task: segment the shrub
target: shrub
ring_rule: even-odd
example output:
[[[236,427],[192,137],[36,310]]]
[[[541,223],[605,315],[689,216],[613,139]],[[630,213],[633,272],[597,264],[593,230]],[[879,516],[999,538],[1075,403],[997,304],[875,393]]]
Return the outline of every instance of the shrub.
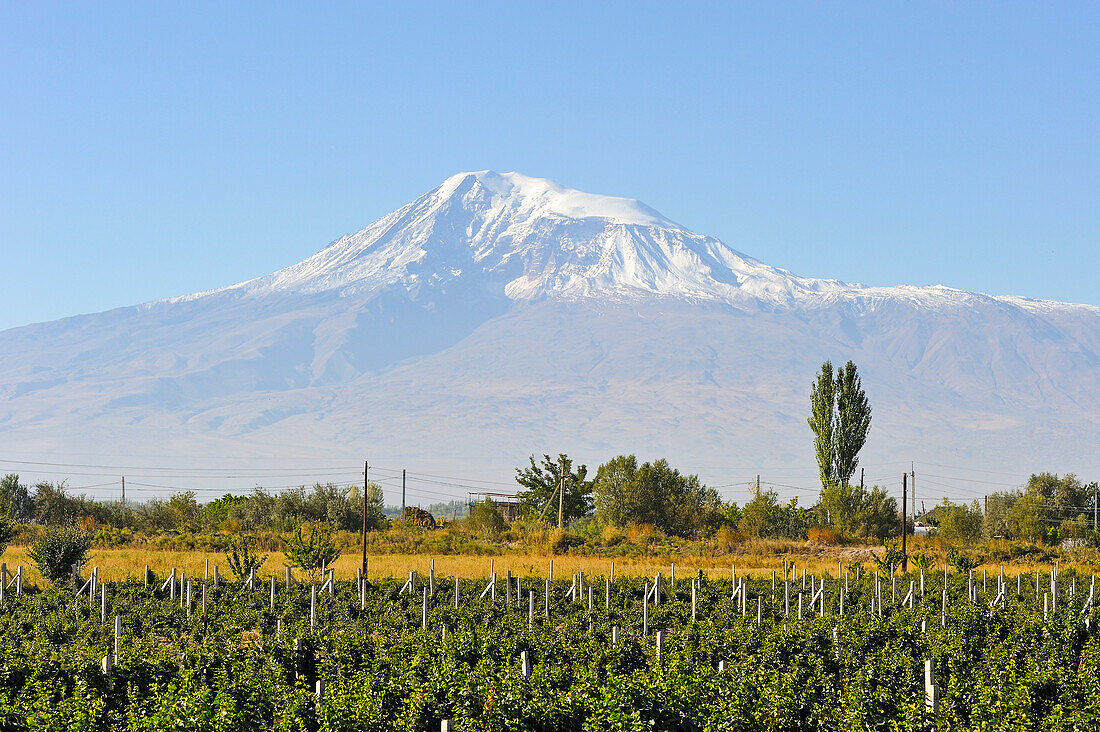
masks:
[[[266,555],[259,555],[256,550],[256,539],[248,535],[239,535],[230,539],[225,554],[229,568],[239,582],[248,578],[253,570],[258,571],[266,559]]]
[[[910,559],[913,564],[917,569],[927,571],[933,568],[935,561],[934,556],[928,552],[919,552],[913,554]]]
[[[311,578],[315,578],[322,566],[330,564],[340,555],[342,548],[334,538],[332,528],[326,523],[310,523],[308,540],[303,537],[303,526],[299,526],[293,537],[287,542],[286,555],[289,564],[306,572]]]
[[[495,504],[487,498],[483,501],[475,504],[471,509],[467,520],[470,526],[476,531],[491,538],[497,538],[506,528],[505,522]]]
[[[75,563],[86,561],[92,538],[90,534],[75,526],[49,526],[40,538],[33,543],[28,555],[36,564],[40,572],[47,580],[59,584],[68,582],[72,576],[72,568]]]
[[[876,555],[875,560],[879,570],[885,574],[889,574],[896,569],[900,568],[905,555],[900,549],[898,540],[885,542],[885,550],[881,557]]]
[[[965,574],[977,566],[977,562],[972,558],[953,548],[949,548],[948,553],[948,560],[957,571]]]

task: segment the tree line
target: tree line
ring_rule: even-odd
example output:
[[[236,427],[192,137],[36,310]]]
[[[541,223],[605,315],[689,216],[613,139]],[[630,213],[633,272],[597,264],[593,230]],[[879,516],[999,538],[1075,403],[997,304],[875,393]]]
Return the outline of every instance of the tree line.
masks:
[[[643,462],[635,455],[618,455],[601,464],[593,473],[566,454],[530,456],[527,465],[516,469],[520,518],[527,522],[574,527],[593,524],[610,527],[648,526],[669,536],[691,539],[719,535],[730,540],[766,538],[805,539],[812,527],[826,527],[842,537],[879,540],[899,534],[901,518],[897,500],[882,487],[851,484],[871,425],[871,408],[858,369],[852,361],[837,369],[826,360],[810,387],[809,423],[822,486],[817,503],[806,507],[796,500],[782,501],[774,490],[757,490],[744,505],[723,501],[716,490],[705,486],[697,475],[680,471],[664,458]],[[324,525],[335,531],[360,531],[365,504],[368,530],[386,529],[398,515],[398,510],[385,507],[381,487],[371,482],[364,502],[362,487],[318,483],[274,494],[258,487],[248,495],[229,495],[201,505],[193,491],[141,502],[101,501],[70,494],[61,483],[40,482],[30,489],[13,474],[0,479],[0,545],[12,536],[15,524],[80,525],[86,529],[105,527],[149,535],[167,532],[214,533],[294,532],[304,525]],[[1054,542],[1064,538],[1091,538],[1088,513],[1096,508],[1097,483],[1085,485],[1075,475],[1033,474],[1023,490],[993,493],[981,504],[954,504],[946,499],[925,517],[945,539],[969,540],[999,538]],[[500,513],[491,501],[470,507],[466,525],[495,537],[505,528]],[[447,513],[458,516],[457,505],[447,504]]]

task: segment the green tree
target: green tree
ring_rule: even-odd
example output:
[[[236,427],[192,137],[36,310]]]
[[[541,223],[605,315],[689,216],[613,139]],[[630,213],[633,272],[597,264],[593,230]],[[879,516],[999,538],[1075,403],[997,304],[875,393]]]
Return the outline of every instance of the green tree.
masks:
[[[738,528],[739,532],[744,536],[750,538],[770,538],[776,534],[777,514],[779,507],[777,493],[773,490],[764,490],[756,495],[742,507]]]
[[[67,490],[63,482],[58,483],[40,482],[35,486],[34,509],[35,518],[40,524],[53,525],[69,525],[76,517],[76,502],[67,495]]]
[[[366,499],[366,524],[368,532],[385,528],[388,522],[383,512],[384,506],[384,495],[380,485],[372,481],[367,484]],[[348,493],[348,500],[350,504],[350,514],[351,525],[345,526],[334,524],[336,528],[355,531],[360,531],[363,513],[362,489],[356,485],[351,487]]]
[[[14,517],[8,511],[0,511],[0,555],[3,555],[9,541],[14,537],[17,527]]]
[[[683,475],[664,459],[644,463],[638,467],[636,457],[632,455],[613,458],[599,468],[593,490],[596,498],[597,518],[603,522],[621,527],[631,523],[653,525],[668,534],[687,537],[697,535],[707,528],[721,505],[717,492],[702,485],[697,475]]]
[[[597,519],[603,523],[620,527],[625,526],[632,520],[627,502],[629,487],[638,472],[638,464],[635,455],[619,455],[600,466],[593,486],[593,495]]]
[[[197,501],[196,495],[192,490],[172,495],[168,502],[167,509],[172,518],[172,528],[179,531],[193,531],[197,529],[201,508]]]
[[[21,483],[18,474],[9,474],[0,479],[0,512],[5,512],[11,515],[16,522],[27,522],[33,518],[34,504],[27,487]]]
[[[71,525],[49,525],[42,536],[33,543],[28,555],[35,563],[43,577],[57,584],[67,583],[72,578],[73,564],[86,561],[88,552],[91,546],[91,534]]]
[[[835,448],[835,464],[834,477],[837,482],[843,484],[850,482],[858,463],[858,454],[865,444],[871,421],[871,409],[855,364],[850,360],[838,371],[836,381],[836,416],[834,436]]]
[[[469,526],[475,531],[491,538],[497,538],[506,528],[506,524],[500,512],[495,504],[489,497],[471,507],[469,516],[466,520]]]
[[[992,493],[986,496],[984,500],[984,509],[982,519],[982,534],[987,539],[1005,538],[1010,535],[1008,520],[1010,510],[1023,494],[1019,491],[1005,491]]]
[[[825,361],[817,378],[811,388],[811,415],[808,420],[809,425],[814,434],[815,455],[819,468],[819,476],[823,489],[837,484],[835,469],[835,421],[836,385],[833,374],[833,366],[831,361]]]
[[[896,499],[889,496],[885,490],[877,486],[866,489],[848,484],[828,486],[822,489],[820,502],[817,507],[819,518],[844,534],[855,537],[883,539],[897,532],[900,518]]]
[[[981,538],[983,525],[983,515],[980,507],[976,500],[971,506],[955,504],[945,498],[942,504],[938,507],[937,514],[939,523],[937,533],[941,538],[951,541],[973,542]]]
[[[521,513],[528,518],[541,518],[557,524],[558,512],[559,490],[562,486],[564,477],[564,490],[562,498],[562,513],[565,524],[586,515],[592,511],[592,482],[587,479],[587,466],[582,464],[573,471],[573,462],[566,454],[560,454],[555,461],[545,453],[541,462],[537,464],[534,456],[530,456],[528,467],[516,469],[516,482],[528,489],[517,493]]]
[[[1031,474],[1025,488],[1025,493],[1041,496],[1047,513],[1047,517],[1052,525],[1057,525],[1066,520],[1071,520],[1093,504],[1093,492],[1091,486],[1085,486],[1074,474],[1067,474],[1061,477],[1052,473]]]
[[[1045,536],[1047,527],[1045,502],[1043,496],[1037,492],[1028,492],[1021,496],[1009,509],[1006,520],[1010,538],[1032,541],[1039,541]]]

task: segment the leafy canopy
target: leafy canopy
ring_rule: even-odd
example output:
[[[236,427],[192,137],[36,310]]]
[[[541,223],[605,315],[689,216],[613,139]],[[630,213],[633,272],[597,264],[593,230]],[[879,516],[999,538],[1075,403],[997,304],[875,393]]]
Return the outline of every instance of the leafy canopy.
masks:
[[[529,456],[529,467],[516,469],[516,481],[527,489],[518,493],[521,514],[527,518],[540,518],[551,523],[558,523],[558,494],[564,476],[564,493],[562,503],[563,521],[568,523],[592,512],[592,482],[587,479],[587,466],[582,464],[573,471],[573,461],[563,453],[555,460],[545,453],[542,460],[537,464],[534,456]]]
[[[818,463],[820,480],[823,489],[833,485],[849,484],[858,464],[858,453],[865,444],[871,421],[871,409],[855,364],[850,360],[834,374],[832,362],[826,360],[811,388],[811,412],[808,423],[814,435],[815,455]]]

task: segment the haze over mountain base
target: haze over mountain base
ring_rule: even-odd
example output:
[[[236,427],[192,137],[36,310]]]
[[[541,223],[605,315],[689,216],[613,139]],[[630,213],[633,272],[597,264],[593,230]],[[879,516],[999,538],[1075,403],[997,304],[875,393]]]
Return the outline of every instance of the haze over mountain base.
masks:
[[[740,484],[761,472],[787,495],[816,496],[811,436],[807,424],[809,385],[823,359],[857,362],[875,415],[863,460],[869,474],[896,481],[908,461],[1022,474],[1040,470],[1100,475],[1100,308],[973,294],[945,288],[877,288],[794,276],[735,252],[715,239],[693,234],[637,202],[593,196],[515,174],[460,174],[404,208],[287,270],[222,290],[0,332],[0,457],[52,462],[211,468],[273,465],[305,468],[370,459],[382,466],[507,484],[527,454],[566,451],[592,466],[622,451],[669,459],[715,485]],[[932,480],[921,484],[924,496],[964,495]],[[218,487],[212,476],[188,478],[188,487]],[[433,490],[464,498],[465,488],[443,486]]]

